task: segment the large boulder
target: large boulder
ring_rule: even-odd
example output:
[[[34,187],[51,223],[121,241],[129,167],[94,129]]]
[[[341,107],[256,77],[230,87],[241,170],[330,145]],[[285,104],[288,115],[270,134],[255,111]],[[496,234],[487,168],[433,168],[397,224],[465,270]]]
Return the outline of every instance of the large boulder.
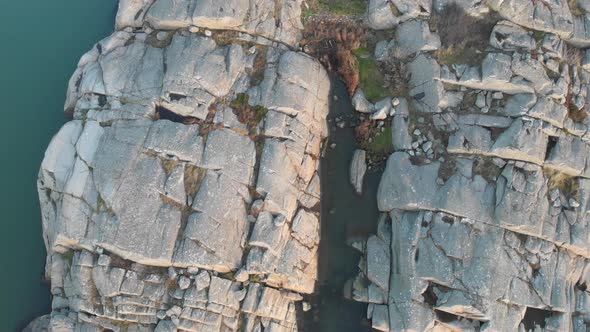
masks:
[[[122,323],[129,330],[186,331],[234,331],[264,326],[274,331],[290,331],[296,326],[295,303],[302,300],[299,294],[314,293],[318,276],[319,212],[313,209],[320,199],[319,160],[321,143],[327,133],[329,77],[319,62],[307,55],[264,41],[264,37],[291,45],[299,40],[301,1],[280,2],[239,0],[225,1],[120,1],[116,26],[118,30],[82,57],[68,87],[66,108],[75,119],[65,124],[50,143],[40,169],[38,185],[48,257],[47,271],[52,284],[54,313],[31,326],[33,330],[119,330]],[[223,43],[195,32],[194,26],[252,34],[267,46],[247,46],[239,40]],[[263,56],[265,66],[254,68],[255,59]],[[263,82],[253,78],[260,73]]]

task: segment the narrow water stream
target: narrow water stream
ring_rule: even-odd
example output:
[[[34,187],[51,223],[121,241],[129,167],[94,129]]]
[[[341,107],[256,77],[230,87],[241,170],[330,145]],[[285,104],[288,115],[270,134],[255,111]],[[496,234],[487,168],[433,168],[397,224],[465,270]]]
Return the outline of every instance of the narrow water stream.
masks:
[[[367,236],[376,233],[377,221],[379,215],[376,200],[376,193],[381,173],[368,171],[366,177],[362,196],[357,195],[349,180],[349,168],[356,145],[353,128],[348,125],[355,114],[345,84],[336,77],[332,77],[332,87],[329,119],[330,135],[324,157],[321,162],[322,195],[321,206],[321,238],[319,262],[319,293],[316,304],[314,328],[309,330],[320,332],[371,332],[370,324],[366,317],[367,305],[344,299],[343,291],[346,281],[357,274],[360,253],[347,244],[347,239]],[[343,129],[335,126],[335,118],[346,119],[347,124]],[[333,143],[337,144],[332,148]]]

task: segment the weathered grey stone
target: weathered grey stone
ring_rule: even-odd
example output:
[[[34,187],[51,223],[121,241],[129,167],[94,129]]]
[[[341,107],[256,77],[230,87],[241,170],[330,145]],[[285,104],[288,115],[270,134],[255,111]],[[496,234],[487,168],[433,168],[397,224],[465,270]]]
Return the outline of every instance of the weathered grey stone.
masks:
[[[266,38],[280,41],[289,45],[295,45],[302,36],[299,30],[303,28],[299,19],[301,12],[301,1],[283,4],[270,1],[257,2],[248,0],[228,0],[214,4],[206,0],[176,2],[168,0],[156,0],[153,5],[142,8],[147,12],[145,18],[146,22],[158,29],[174,30],[179,28],[198,27],[211,29],[232,30],[241,31]]]
[[[177,330],[176,326],[172,321],[166,320],[161,320],[157,325],[154,331],[157,332],[176,332]]]
[[[488,115],[474,114],[460,115],[456,120],[457,124],[466,125],[473,125],[490,128],[508,128],[512,124],[513,120],[510,118],[505,117]]]
[[[508,21],[502,21],[494,26],[490,39],[490,44],[494,47],[505,50],[524,50],[531,51],[535,49],[536,45],[535,40],[528,34],[526,30],[515,24]]]
[[[541,122],[537,120],[533,121],[522,120],[518,119],[505,131],[497,138],[490,152],[495,156],[507,159],[512,159],[526,161],[538,164],[543,164],[548,140],[547,135],[543,132]]]
[[[572,15],[565,0],[560,0],[545,4],[541,4],[527,0],[523,1],[513,0],[504,1],[500,0],[492,0],[487,3],[491,8],[507,19],[530,29],[539,30],[554,33],[566,38],[571,37],[573,30],[573,22]]]
[[[545,162],[545,166],[555,169],[560,172],[574,176],[578,176],[582,174],[586,166],[586,161],[588,157],[588,145],[580,139],[574,136],[564,134],[559,137],[555,146],[550,152]]]
[[[274,213],[280,213],[290,218],[295,213],[298,189],[294,185],[296,177],[296,171],[288,158],[287,149],[284,143],[274,139],[266,139],[262,153],[256,191],[265,195],[265,209]]]
[[[148,149],[152,150],[159,154],[173,156],[181,160],[189,162],[197,165],[201,165],[201,157],[203,149],[203,140],[199,133],[199,126],[195,125],[188,126],[166,120],[161,120],[153,123],[150,128],[144,146]]]
[[[245,203],[243,193],[245,189],[240,189],[241,185],[224,175],[220,175],[208,170],[193,203],[193,209],[199,211],[189,216],[187,226],[184,232],[181,247],[176,249],[175,264],[183,266],[195,266],[224,271],[228,271],[239,267],[246,235],[246,228],[247,224]],[[216,236],[224,233],[224,237]]]
[[[277,256],[285,245],[288,235],[288,229],[285,225],[277,226],[274,224],[272,214],[268,212],[261,212],[259,215],[255,224],[254,229],[249,241],[249,245],[261,247],[271,251]]]
[[[537,60],[531,59],[522,59],[516,52],[512,59],[512,70],[516,76],[518,75],[524,78],[528,81],[532,83],[535,90],[536,91],[541,94],[547,94],[550,92],[553,85],[541,63]]]
[[[393,118],[392,123],[392,140],[394,149],[399,150],[407,150],[411,148],[412,139],[408,131],[409,129],[409,120],[407,116],[401,115],[396,114]]]
[[[453,134],[449,139],[449,142],[446,150],[451,153],[481,154],[485,154],[489,153],[493,143],[490,131],[482,127],[478,126],[461,125],[458,131]]]
[[[440,37],[436,34],[431,32],[427,21],[419,20],[410,20],[399,25],[396,30],[396,38],[391,51],[394,57],[404,58],[420,51],[432,51],[437,50],[441,45]]]
[[[507,115],[512,116],[521,116],[527,114],[532,107],[536,104],[537,98],[535,94],[518,94],[508,97],[506,104],[503,110]]]
[[[239,182],[245,185],[249,185],[252,181],[254,165],[256,161],[255,143],[246,136],[237,133],[229,129],[219,129],[209,133],[203,154],[202,167],[207,169],[216,170],[235,181]]]
[[[389,244],[385,242],[381,239],[375,236],[371,236],[367,242],[367,278],[381,288],[386,291],[389,289],[390,268],[391,261]]]
[[[363,182],[367,167],[366,162],[366,152],[363,150],[355,150],[352,160],[350,168],[350,181],[354,188],[357,194],[362,194],[363,188]]]
[[[373,111],[373,106],[366,98],[364,93],[362,89],[358,88],[352,98],[352,104],[355,110],[362,113],[372,113]]]
[[[385,0],[370,0],[368,8],[368,20],[369,26],[373,29],[377,30],[381,30],[388,29],[393,27],[399,23],[399,19],[394,15],[391,7],[392,5],[389,1]]]
[[[293,220],[292,231],[292,236],[302,244],[309,248],[315,248],[319,245],[320,239],[320,226],[318,218],[313,214],[302,209],[300,209],[297,214]]]
[[[537,103],[526,114],[530,116],[547,122],[559,128],[562,128],[566,119],[568,115],[568,111],[566,106],[559,104],[552,100],[548,98],[542,98],[537,100]]]
[[[489,86],[488,90],[493,90],[495,85],[509,82],[512,75],[511,65],[512,59],[509,55],[501,54],[503,53],[489,53],[484,59],[482,63],[482,80],[485,86]]]
[[[423,112],[435,113],[440,112],[440,104],[444,91],[443,84],[438,80],[440,77],[440,67],[436,61],[427,55],[419,54],[408,66],[411,75],[409,84],[410,88],[410,94],[413,98],[412,103],[417,109]]]

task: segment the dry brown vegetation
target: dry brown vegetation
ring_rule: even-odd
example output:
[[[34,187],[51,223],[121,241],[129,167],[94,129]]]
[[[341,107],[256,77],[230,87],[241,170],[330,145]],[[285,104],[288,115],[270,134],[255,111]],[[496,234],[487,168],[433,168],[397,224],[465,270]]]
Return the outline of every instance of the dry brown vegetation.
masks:
[[[366,32],[366,28],[362,25],[361,21],[355,20],[342,19],[337,17],[322,16],[310,17],[306,25],[303,38],[301,44],[306,52],[318,58],[329,70],[333,70],[339,73],[346,84],[349,92],[352,95],[359,83],[358,61],[353,51],[360,47],[364,39]]]
[[[473,169],[473,173],[481,176],[489,183],[495,183],[498,176],[502,173],[502,169],[496,165],[493,161],[491,157],[479,157],[474,162]]]
[[[175,160],[165,158],[161,158],[161,164],[167,176],[169,176],[172,172],[174,168],[178,165],[178,162]]]
[[[567,174],[563,173],[550,169],[544,169],[544,173],[547,179],[548,187],[550,191],[557,188],[565,195],[575,199],[579,199],[579,186],[577,178]]]
[[[337,69],[338,73],[346,84],[349,95],[353,95],[359,85],[360,77],[358,66],[358,61],[356,57],[352,51],[347,49],[339,48],[336,52],[336,60],[338,64]]]
[[[360,122],[355,128],[355,138],[359,141],[364,141],[368,140],[371,135],[371,130],[372,124],[370,120],[366,119]]]
[[[573,92],[571,91],[572,87],[570,86],[566,95],[565,101],[564,105],[565,105],[568,111],[568,115],[571,120],[578,123],[583,123],[588,115],[588,104],[586,104],[581,108],[579,108],[575,105]]]
[[[568,2],[567,3],[571,13],[575,16],[581,16],[585,14],[585,11],[579,6],[578,1],[580,0],[568,0]]]
[[[251,80],[251,85],[257,85],[261,83],[264,77],[264,73],[266,66],[267,62],[266,57],[266,47],[261,47],[263,48],[258,49],[254,61],[252,71],[250,72]]]
[[[235,100],[231,102],[230,106],[232,107],[233,113],[237,116],[239,123],[246,124],[251,131],[263,120],[268,111],[267,109],[261,106],[250,106],[248,102],[249,100],[249,96],[243,92],[242,94],[238,94]]]
[[[499,19],[494,15],[488,15],[482,18],[469,15],[458,5],[454,3],[445,7],[443,11],[432,15],[429,27],[440,35],[442,47],[435,54],[440,62],[447,64],[461,63],[470,64],[479,64],[485,54],[484,52],[488,45],[491,32],[494,26]]]
[[[583,54],[581,49],[575,47],[570,45],[566,45],[566,50],[564,54],[564,59],[567,64],[579,67],[582,65]]]
[[[206,174],[205,170],[190,164],[186,164],[184,175],[184,179],[185,191],[189,197],[193,197],[197,193],[204,178]]]
[[[409,76],[406,64],[392,57],[384,61],[384,86],[390,90],[390,95],[408,98],[409,96],[409,85],[408,87]]]

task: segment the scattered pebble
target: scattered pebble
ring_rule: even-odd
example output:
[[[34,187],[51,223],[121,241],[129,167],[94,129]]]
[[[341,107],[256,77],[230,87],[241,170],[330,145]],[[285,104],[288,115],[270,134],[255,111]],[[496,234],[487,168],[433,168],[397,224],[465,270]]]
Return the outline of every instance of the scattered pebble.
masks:
[[[503,99],[504,96],[502,92],[496,92],[492,94],[492,98],[498,100]]]
[[[168,33],[164,31],[161,31],[156,34],[156,39],[160,40],[161,41],[165,40],[168,36]]]
[[[180,289],[187,289],[190,287],[191,281],[190,279],[184,276],[181,276],[178,281],[178,285]]]

